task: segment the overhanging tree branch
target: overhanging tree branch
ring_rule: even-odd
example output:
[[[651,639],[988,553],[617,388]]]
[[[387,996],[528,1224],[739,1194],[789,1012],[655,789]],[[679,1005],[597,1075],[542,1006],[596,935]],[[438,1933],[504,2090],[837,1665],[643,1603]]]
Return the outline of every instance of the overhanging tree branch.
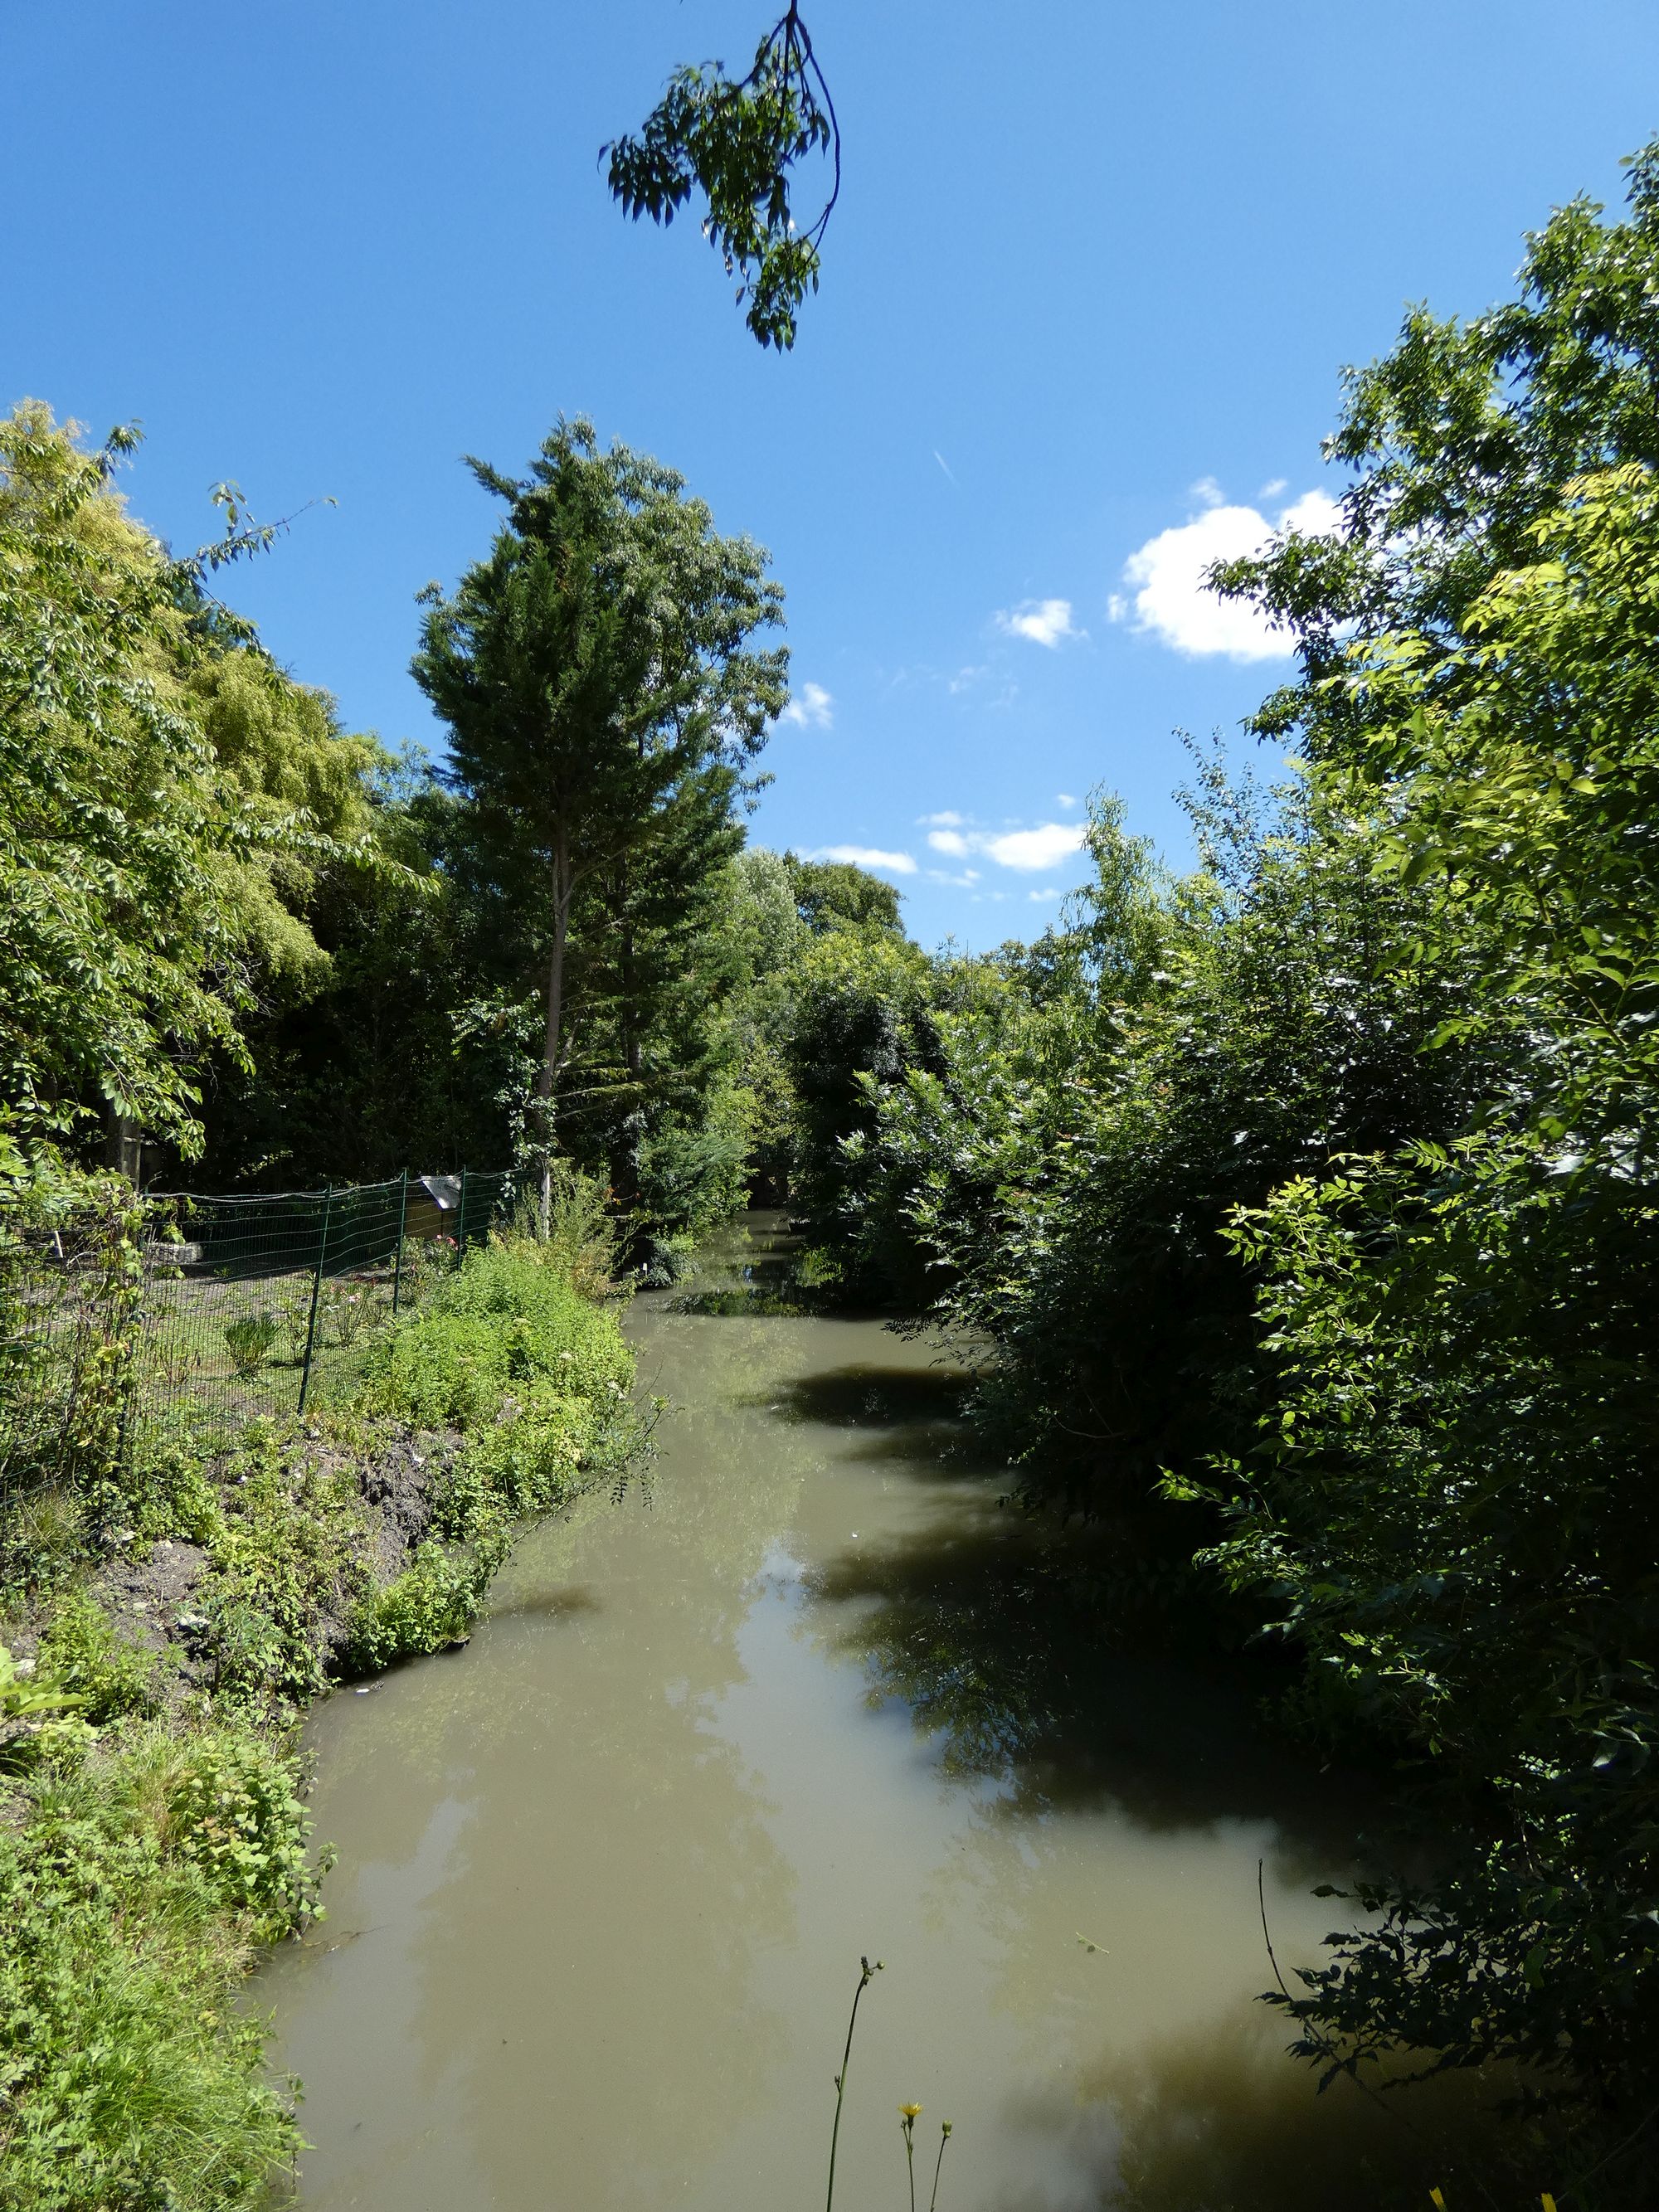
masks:
[[[759,343],[787,350],[796,341],[796,310],[819,283],[821,243],[841,189],[841,137],[834,105],[806,26],[793,3],[762,40],[749,75],[734,82],[719,62],[681,68],[640,131],[605,145],[610,189],[632,220],[646,215],[665,226],[698,189],[708,202],[702,232],[721,254],[726,274],[740,276],[736,299],[748,303],[745,320]],[[830,155],[833,166],[830,192],[817,216],[803,230],[795,221],[790,197],[790,169],[814,150]]]

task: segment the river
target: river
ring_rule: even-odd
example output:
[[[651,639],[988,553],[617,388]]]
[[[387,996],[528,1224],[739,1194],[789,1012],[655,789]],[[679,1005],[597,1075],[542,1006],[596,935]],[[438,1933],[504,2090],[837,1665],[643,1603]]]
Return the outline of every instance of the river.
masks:
[[[874,1321],[684,1311],[659,1294],[632,1309],[642,1386],[670,1399],[650,1499],[593,1500],[520,1540],[470,1646],[325,1701],[307,1723],[318,1832],[338,1850],[324,1923],[263,1970],[256,1995],[276,2013],[277,2063],[304,2081],[304,2212],[775,2212],[820,2201],[842,2043],[861,1953],[884,1963],[863,2000],[848,2085],[836,2201],[851,2212],[908,2205],[898,2106],[915,2101],[919,2203],[927,2205],[941,2120],[954,2123],[939,2200],[947,2212],[1075,2212],[1105,2206],[1259,2212],[1427,2203],[1437,2107],[1407,2130],[1344,2081],[1320,2099],[1268,2008],[1257,1867],[1281,1967],[1312,1961],[1339,1906],[1309,1894],[1353,1856],[1353,1795],[1261,1731],[1248,1680],[1110,1646],[1062,1584],[1054,1539],[998,1502],[1006,1480],[964,1457],[952,1374],[927,1342],[900,1340]],[[763,1278],[776,1231],[758,1221],[732,1255]]]

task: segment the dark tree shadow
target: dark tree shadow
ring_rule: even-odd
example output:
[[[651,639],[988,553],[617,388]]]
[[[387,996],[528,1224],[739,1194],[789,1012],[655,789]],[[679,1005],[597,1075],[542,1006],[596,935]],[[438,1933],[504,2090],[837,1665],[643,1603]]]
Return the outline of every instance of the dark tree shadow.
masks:
[[[1238,2013],[1143,2049],[1110,2054],[1060,2091],[1028,2095],[1006,2117],[1043,2139],[1071,2136],[1083,2166],[1096,2172],[1099,2206],[1112,2212],[1421,2212],[1438,2187],[1450,2212],[1534,2212],[1556,2172],[1548,2159],[1498,2117],[1495,2108],[1514,2088],[1510,2079],[1465,2075],[1371,2095],[1344,2078],[1321,2094],[1315,2071],[1287,2059],[1260,2021]],[[996,2212],[1022,2212],[1019,2196],[1000,2200]]]
[[[1105,1531],[1058,1536],[988,1502],[982,1484],[964,1482],[919,1532],[848,1548],[811,1577],[812,1595],[832,1609],[821,1629],[838,1648],[863,1659],[872,1701],[902,1700],[919,1729],[937,1736],[946,1771],[1000,1778],[1009,1811],[1021,1814],[1115,1804],[1152,1829],[1168,1830],[1230,1819],[1272,1821],[1297,1842],[1311,1875],[1351,1861],[1360,1831],[1382,1809],[1375,1787],[1356,1773],[1325,1771],[1272,1729],[1261,1711],[1282,1670],[1249,1656],[1152,1648],[1135,1630],[1133,1581],[1124,1577]]]
[[[788,1421],[857,1429],[903,1430],[948,1422],[958,1425],[973,1378],[969,1370],[955,1366],[918,1367],[859,1363],[793,1379],[763,1402]],[[899,1455],[907,1449],[902,1437],[894,1440]]]
[[[555,1621],[596,1614],[603,1609],[602,1601],[592,1589],[579,1584],[552,1589],[532,1589],[489,1604],[484,1618],[496,1622],[511,1619],[537,1619]]]
[[[1262,1717],[1288,1670],[1270,1655],[1226,1650],[1215,1614],[1190,1601],[1190,1582],[1139,1543],[1134,1524],[1062,1525],[1005,1504],[1007,1470],[988,1468],[959,1416],[972,1377],[958,1366],[917,1367],[860,1363],[799,1377],[759,1401],[783,1419],[848,1431],[860,1461],[882,1461],[917,1478],[931,1504],[924,1524],[905,1534],[852,1546],[817,1570],[809,1585],[821,1607],[815,1632],[864,1662],[872,1703],[902,1702],[949,1772],[997,1778],[1011,1813],[1117,1805],[1152,1829],[1169,1830],[1231,1818],[1276,1823],[1312,1877],[1352,1861],[1359,1832],[1382,1812],[1375,1784],[1357,1773],[1323,1771]]]

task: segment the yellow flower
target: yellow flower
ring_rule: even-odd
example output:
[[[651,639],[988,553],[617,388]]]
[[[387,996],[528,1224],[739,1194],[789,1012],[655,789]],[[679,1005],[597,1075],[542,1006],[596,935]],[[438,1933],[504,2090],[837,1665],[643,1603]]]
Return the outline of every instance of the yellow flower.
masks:
[[[921,2104],[905,2104],[897,2107],[907,2124],[912,2124],[923,2110]]]

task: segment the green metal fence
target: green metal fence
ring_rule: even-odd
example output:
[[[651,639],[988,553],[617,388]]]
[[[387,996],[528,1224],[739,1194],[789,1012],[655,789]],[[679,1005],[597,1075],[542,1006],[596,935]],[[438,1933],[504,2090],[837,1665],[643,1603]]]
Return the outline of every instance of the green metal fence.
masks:
[[[52,1230],[0,1231],[0,1506],[26,1491],[115,1466],[145,1428],[165,1418],[213,1436],[252,1416],[295,1414],[348,1381],[375,1335],[421,1298],[520,1202],[520,1181],[511,1170],[404,1176],[380,1184],[250,1196],[148,1192],[137,1202],[140,1230],[135,1246],[132,1212],[115,1204]]]
[[[247,1197],[150,1193],[143,1197],[145,1280],[138,1364],[150,1394],[234,1418],[253,1413],[302,1413],[328,1380],[352,1364],[363,1343],[514,1209],[520,1186],[511,1171],[404,1176],[379,1184]]]
[[[49,1227],[18,1226],[0,1218],[0,1507],[22,1492],[115,1466],[125,1443],[136,1316],[142,1302],[142,1270],[131,1241],[129,1212],[117,1202],[88,1206],[76,1218]]]

